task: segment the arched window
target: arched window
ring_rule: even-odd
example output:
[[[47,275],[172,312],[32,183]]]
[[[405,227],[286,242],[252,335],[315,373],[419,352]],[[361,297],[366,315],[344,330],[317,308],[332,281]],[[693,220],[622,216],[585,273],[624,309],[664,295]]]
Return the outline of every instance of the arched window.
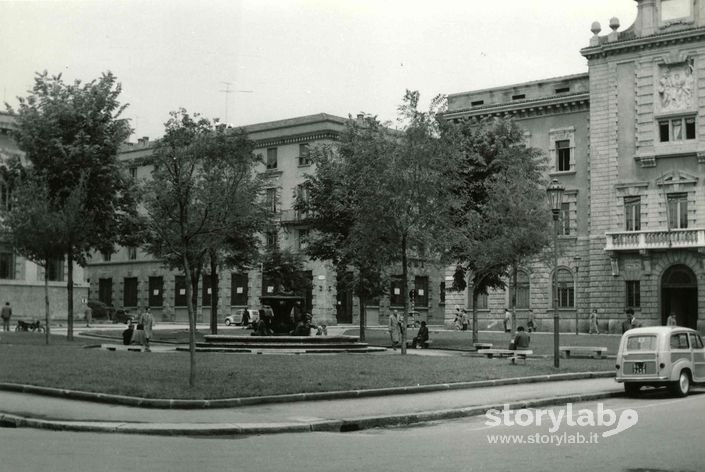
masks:
[[[517,275],[516,298],[516,308],[523,309],[528,309],[530,305],[529,301],[530,287],[530,282],[529,277],[527,273],[523,271],[518,271]]]
[[[558,304],[558,308],[574,308],[574,281],[572,273],[568,270],[564,268],[559,268],[556,273],[557,292]]]

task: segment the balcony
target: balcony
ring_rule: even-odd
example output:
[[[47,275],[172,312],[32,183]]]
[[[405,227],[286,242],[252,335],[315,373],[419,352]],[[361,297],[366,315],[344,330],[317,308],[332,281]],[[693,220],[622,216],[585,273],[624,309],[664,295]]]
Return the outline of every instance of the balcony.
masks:
[[[606,233],[606,251],[641,251],[652,250],[685,249],[705,248],[705,229],[691,228],[687,229],[680,229],[649,231],[619,232]]]
[[[280,220],[281,224],[285,225],[289,224],[290,225],[305,224],[309,216],[308,212],[302,212],[292,209],[287,210],[281,210],[280,215]]]

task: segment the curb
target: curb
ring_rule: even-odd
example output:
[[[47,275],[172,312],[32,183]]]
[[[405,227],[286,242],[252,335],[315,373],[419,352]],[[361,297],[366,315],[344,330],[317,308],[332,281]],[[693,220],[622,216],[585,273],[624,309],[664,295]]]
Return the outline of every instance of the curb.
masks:
[[[230,424],[205,424],[201,423],[179,424],[162,424],[111,422],[59,421],[43,420],[7,414],[0,414],[0,427],[13,428],[22,427],[60,431],[132,434],[167,436],[257,435],[270,434],[317,432],[352,432],[366,429],[413,425],[422,423],[483,415],[490,410],[535,408],[573,402],[581,402],[623,396],[622,391],[606,391],[589,394],[575,394],[539,399],[522,400],[500,404],[493,404],[452,409],[427,411],[394,415],[351,418],[315,421],[308,423]]]
[[[186,409],[229,408],[243,406],[305,401],[347,399],[380,396],[490,387],[528,383],[615,377],[615,371],[605,372],[568,373],[478,381],[386,388],[324,392],[318,392],[206,400],[157,399],[106,394],[11,383],[0,383],[0,390],[72,399],[86,401],[115,404],[135,407],[169,409]]]

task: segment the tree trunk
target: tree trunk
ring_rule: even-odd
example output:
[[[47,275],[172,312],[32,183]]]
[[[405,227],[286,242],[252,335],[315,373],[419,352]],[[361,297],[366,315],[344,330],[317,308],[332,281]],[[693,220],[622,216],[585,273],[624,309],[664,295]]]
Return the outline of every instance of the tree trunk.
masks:
[[[219,299],[218,290],[219,286],[218,267],[218,257],[216,251],[211,251],[210,256],[211,284],[211,311],[210,322],[211,334],[217,334],[218,326],[218,303]]]
[[[366,315],[366,300],[364,296],[359,296],[360,305],[359,330],[360,330],[359,339],[360,342],[365,342],[365,337]]]
[[[401,256],[402,260],[402,294],[404,301],[404,311],[401,318],[401,354],[406,356],[406,326],[407,314],[409,310],[408,285],[407,278],[408,280],[407,253],[407,240],[405,235],[402,238]]]
[[[472,340],[473,344],[478,342],[478,329],[477,308],[477,298],[478,294],[473,284],[472,295]]]
[[[73,295],[74,291],[73,274],[73,253],[72,248],[69,248],[67,252],[67,271],[68,275],[67,286],[67,314],[68,318],[67,323],[67,339],[72,342],[73,338]]]
[[[512,324],[512,329],[515,331],[517,327],[516,303],[517,293],[518,267],[518,263],[516,262],[512,264],[512,282],[511,297],[510,304],[511,302]],[[513,336],[513,333],[510,333],[510,336]]]
[[[187,308],[189,324],[189,356],[190,360],[189,383],[189,387],[194,387],[196,378],[195,345],[195,339],[196,325],[195,314],[192,297],[192,274],[188,258],[185,254],[184,259],[184,269],[186,281],[186,290]]]
[[[190,301],[194,311],[194,315],[196,322],[201,321],[198,319],[199,311],[199,303],[198,299],[199,289],[199,282],[202,271],[202,262],[199,267],[192,268],[191,283],[190,281],[190,285],[187,279],[187,286],[191,286],[191,292],[190,297],[187,291],[187,296]]]
[[[45,342],[48,346],[50,343],[50,307],[49,294],[48,277],[48,273],[45,269],[44,274],[44,284],[45,306]]]

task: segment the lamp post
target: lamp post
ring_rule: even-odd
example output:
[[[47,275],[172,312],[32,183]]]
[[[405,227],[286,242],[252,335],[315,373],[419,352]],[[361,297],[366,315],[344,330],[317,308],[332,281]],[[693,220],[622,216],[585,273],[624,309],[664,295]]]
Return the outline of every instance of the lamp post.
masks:
[[[576,323],[575,328],[575,332],[576,336],[579,335],[579,325],[578,327],[579,319],[578,287],[579,281],[579,267],[581,256],[574,256],[575,268],[575,293],[574,297],[575,309],[575,321]]]
[[[553,179],[547,188],[547,193],[551,208],[554,223],[553,246],[553,266],[552,283],[554,330],[554,367],[558,368],[560,363],[559,356],[559,316],[558,309],[557,282],[556,278],[557,274],[557,246],[558,224],[560,214],[562,199],[562,195],[565,189],[558,181],[557,179]]]

